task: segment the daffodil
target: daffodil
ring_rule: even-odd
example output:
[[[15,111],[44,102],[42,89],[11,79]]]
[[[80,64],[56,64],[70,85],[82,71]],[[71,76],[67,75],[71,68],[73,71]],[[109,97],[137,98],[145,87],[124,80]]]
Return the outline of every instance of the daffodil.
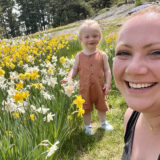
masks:
[[[61,64],[65,63],[66,59],[63,55],[60,59],[60,63],[63,63]]]
[[[24,95],[18,92],[16,92],[16,93],[13,97],[16,103],[19,102],[21,102],[22,104],[24,97],[22,96]]]
[[[13,112],[12,115],[14,118],[18,118],[19,117],[19,113],[15,112]]]
[[[78,113],[78,117],[82,117],[82,116],[85,112],[86,111],[82,108],[79,108]]]
[[[67,119],[71,120],[72,119],[71,115],[67,115]]]
[[[72,102],[75,104],[76,104],[77,108],[82,108],[83,104],[85,101],[82,97],[81,95],[75,97],[77,98]]]
[[[35,115],[34,114],[30,114],[30,118],[33,122],[35,119]]]
[[[0,76],[4,76],[5,72],[1,67],[0,70]]]
[[[20,83],[16,84],[16,88],[17,90],[21,90],[23,87],[23,83],[22,82],[18,82]]]
[[[111,42],[111,37],[110,37],[106,39],[106,42],[107,44]]]

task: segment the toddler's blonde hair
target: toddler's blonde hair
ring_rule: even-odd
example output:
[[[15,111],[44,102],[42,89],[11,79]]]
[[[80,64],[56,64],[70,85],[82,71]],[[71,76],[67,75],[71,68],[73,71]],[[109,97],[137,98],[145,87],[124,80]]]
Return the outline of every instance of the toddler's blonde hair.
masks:
[[[101,30],[100,26],[97,21],[93,20],[86,20],[80,25],[79,30],[79,36],[81,36],[83,31],[86,27],[94,27],[94,29],[96,29],[101,35]]]

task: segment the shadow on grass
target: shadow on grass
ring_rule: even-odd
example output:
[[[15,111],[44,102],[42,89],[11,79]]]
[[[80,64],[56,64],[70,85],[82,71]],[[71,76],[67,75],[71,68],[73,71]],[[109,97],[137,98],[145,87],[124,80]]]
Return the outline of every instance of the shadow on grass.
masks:
[[[66,140],[63,146],[60,154],[61,154],[58,160],[78,160],[82,154],[82,153],[86,153],[93,149],[95,147],[96,143],[100,143],[99,142],[102,138],[104,136],[104,132],[106,132],[102,129],[98,128],[93,136],[86,135],[84,132],[84,130],[81,130],[77,131],[74,133],[72,135],[69,139]]]

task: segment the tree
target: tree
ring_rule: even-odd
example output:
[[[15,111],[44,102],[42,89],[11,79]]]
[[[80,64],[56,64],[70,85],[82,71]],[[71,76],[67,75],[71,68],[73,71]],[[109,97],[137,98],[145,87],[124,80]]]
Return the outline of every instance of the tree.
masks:
[[[67,24],[81,19],[84,19],[90,16],[92,12],[92,10],[91,8],[85,1],[81,0],[52,0],[52,5],[51,14],[53,15],[52,18],[52,26],[54,27]]]
[[[4,30],[5,31],[4,36],[6,38],[15,37],[20,35],[19,28],[19,22],[18,24],[17,14],[15,13],[13,13],[13,9],[15,4],[14,0],[0,0],[0,4],[1,8],[0,13],[0,25]]]
[[[49,24],[48,19],[49,13],[49,9],[47,7],[49,6],[50,2],[50,0],[20,0],[16,0],[17,4],[18,4],[20,9],[20,13],[19,20],[22,24],[23,21],[25,25],[25,33],[28,34],[34,33],[40,30],[41,30],[45,29],[48,24]]]

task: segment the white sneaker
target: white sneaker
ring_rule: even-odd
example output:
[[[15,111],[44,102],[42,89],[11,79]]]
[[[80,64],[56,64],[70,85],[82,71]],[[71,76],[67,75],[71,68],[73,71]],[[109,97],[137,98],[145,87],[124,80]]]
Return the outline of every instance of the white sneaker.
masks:
[[[91,125],[86,125],[85,128],[85,134],[89,135],[93,135],[94,133],[92,129]]]
[[[106,121],[102,121],[104,122],[101,122],[101,128],[107,131],[107,130],[110,131],[108,130],[113,130],[114,129],[113,126]]]

